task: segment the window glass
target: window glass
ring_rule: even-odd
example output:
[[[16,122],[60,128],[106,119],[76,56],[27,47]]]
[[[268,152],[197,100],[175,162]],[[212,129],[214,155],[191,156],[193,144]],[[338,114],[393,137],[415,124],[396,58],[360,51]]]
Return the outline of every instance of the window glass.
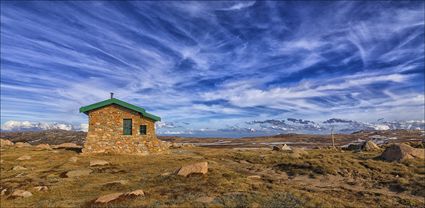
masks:
[[[146,125],[140,125],[140,134],[142,135],[146,135]]]
[[[123,122],[123,134],[126,135],[132,135],[132,119],[124,119]]]

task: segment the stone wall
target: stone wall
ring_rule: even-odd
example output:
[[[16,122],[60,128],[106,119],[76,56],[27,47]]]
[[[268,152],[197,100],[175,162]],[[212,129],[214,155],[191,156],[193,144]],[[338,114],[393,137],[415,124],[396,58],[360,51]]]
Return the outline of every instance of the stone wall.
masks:
[[[87,137],[84,146],[83,153],[107,153],[130,154],[136,154],[145,155],[150,153],[163,151],[166,147],[157,138],[155,132],[155,126],[154,121],[148,118],[144,117],[139,113],[117,105],[109,105],[89,112],[89,125]],[[123,135],[123,119],[132,119],[132,135]],[[146,135],[141,135],[139,131],[139,125],[147,125]]]

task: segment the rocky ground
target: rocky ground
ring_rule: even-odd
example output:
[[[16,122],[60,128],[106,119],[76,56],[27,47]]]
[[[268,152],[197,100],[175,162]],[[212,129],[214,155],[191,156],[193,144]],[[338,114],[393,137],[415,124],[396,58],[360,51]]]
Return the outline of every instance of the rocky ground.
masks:
[[[78,131],[56,130],[47,130],[43,131],[32,131],[10,132],[0,132],[0,138],[6,139],[10,140],[14,142],[26,142],[34,145],[41,144],[45,144],[56,145],[64,143],[74,143],[79,145],[83,144],[86,137],[87,132]]]
[[[70,144],[53,146],[49,145],[29,145],[25,143],[14,144],[2,139],[1,155],[0,202],[1,207],[425,207],[425,167],[422,148],[415,148],[404,145],[387,145],[387,151],[372,144],[362,145],[362,150],[352,151],[328,148],[306,150],[297,148],[280,146],[274,151],[270,148],[241,148],[235,149],[185,146],[177,147],[161,154],[145,156],[113,155],[82,155],[72,149]],[[420,147],[421,143],[411,144]],[[387,155],[384,159],[380,155]]]
[[[242,148],[265,147],[271,147],[280,144],[287,144],[293,146],[311,149],[319,147],[324,147],[332,145],[331,135],[303,134],[281,134],[273,136],[253,137],[240,138],[236,139],[226,138],[188,138],[168,136],[163,136],[159,139],[176,143],[190,143],[199,146],[222,148]],[[366,141],[371,140],[380,145],[385,144],[408,142],[420,142],[425,139],[425,135],[424,131],[416,130],[391,130],[387,131],[361,131],[350,134],[334,134],[335,141],[335,145],[344,147],[350,144],[360,144]]]

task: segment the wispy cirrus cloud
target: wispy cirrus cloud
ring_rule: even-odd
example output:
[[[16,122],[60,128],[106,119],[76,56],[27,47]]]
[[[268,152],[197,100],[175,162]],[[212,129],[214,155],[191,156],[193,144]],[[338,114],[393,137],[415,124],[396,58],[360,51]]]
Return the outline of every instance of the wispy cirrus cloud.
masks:
[[[167,122],[178,123],[187,122],[191,125],[179,125],[172,132],[182,132],[180,127],[196,133],[200,129],[222,129],[254,120],[281,119],[290,117],[324,121],[332,116],[356,120],[368,121],[383,117],[390,120],[423,119],[424,109],[424,2],[412,2],[408,4],[393,2],[311,2],[307,3],[297,2],[170,2],[129,2],[1,2],[1,123],[11,120],[86,122],[86,117],[78,113],[78,107],[108,98],[109,92],[115,92],[116,97],[141,106],[160,116]]]

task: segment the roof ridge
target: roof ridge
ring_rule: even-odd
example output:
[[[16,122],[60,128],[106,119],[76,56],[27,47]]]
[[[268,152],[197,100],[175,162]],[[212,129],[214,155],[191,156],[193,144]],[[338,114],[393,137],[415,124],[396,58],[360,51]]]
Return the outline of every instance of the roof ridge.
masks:
[[[162,119],[161,118],[152,114],[146,112],[144,108],[134,105],[118,99],[114,98],[111,98],[106,100],[95,103],[90,105],[84,106],[79,109],[80,113],[87,113],[92,110],[107,106],[108,105],[115,104],[126,108],[140,113],[144,116],[149,118],[155,121],[159,121]]]

